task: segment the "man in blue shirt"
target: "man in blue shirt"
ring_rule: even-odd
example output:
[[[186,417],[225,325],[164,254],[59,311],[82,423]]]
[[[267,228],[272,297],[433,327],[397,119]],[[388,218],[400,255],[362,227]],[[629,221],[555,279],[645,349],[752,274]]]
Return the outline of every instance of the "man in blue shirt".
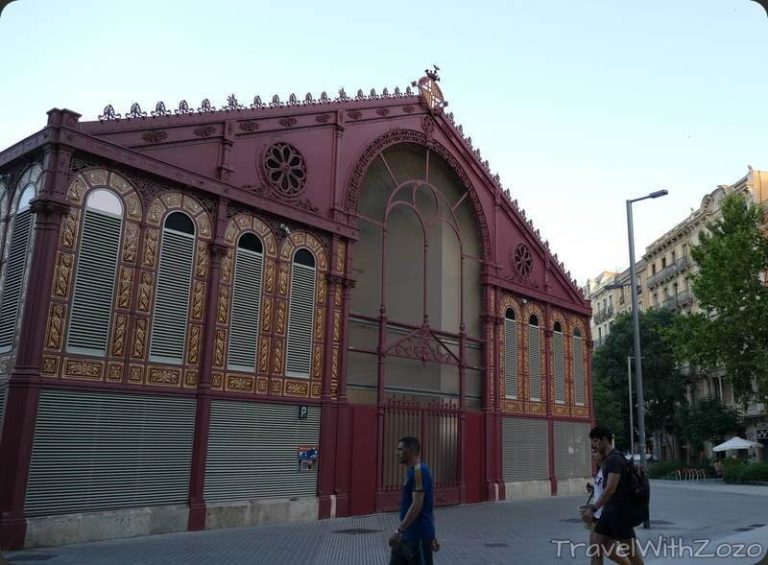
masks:
[[[432,553],[439,547],[435,538],[433,511],[433,486],[431,474],[427,465],[420,461],[420,444],[416,437],[404,437],[398,441],[397,452],[400,462],[407,466],[405,481],[402,491],[400,510],[400,524],[389,540],[389,544],[392,549],[390,565],[433,565]]]

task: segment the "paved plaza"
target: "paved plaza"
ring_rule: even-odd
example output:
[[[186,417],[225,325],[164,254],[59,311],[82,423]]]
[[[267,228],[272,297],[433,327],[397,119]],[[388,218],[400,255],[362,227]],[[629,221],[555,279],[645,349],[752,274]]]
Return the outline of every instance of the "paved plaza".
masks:
[[[164,535],[8,553],[5,557],[12,563],[41,562],[52,565],[75,564],[216,564],[267,563],[271,565],[298,563],[315,564],[387,564],[389,559],[385,541],[396,525],[396,516],[389,514],[302,523]],[[569,540],[577,543],[585,540],[586,532],[578,521],[576,508],[585,498],[571,496],[437,509],[436,516],[439,538],[443,546],[436,559],[439,564],[501,564],[537,565],[564,562],[589,563],[582,548],[571,555]],[[751,557],[735,559],[716,559],[721,564],[739,563],[752,565],[762,558],[754,556],[759,543],[763,554],[768,546],[768,487],[726,485],[719,483],[683,484],[656,480],[653,484],[652,529],[639,531],[641,540],[657,544],[661,535],[666,539],[667,559],[648,557],[647,563],[709,563],[702,559],[680,559],[679,545],[687,546],[689,552],[722,553],[750,549]]]

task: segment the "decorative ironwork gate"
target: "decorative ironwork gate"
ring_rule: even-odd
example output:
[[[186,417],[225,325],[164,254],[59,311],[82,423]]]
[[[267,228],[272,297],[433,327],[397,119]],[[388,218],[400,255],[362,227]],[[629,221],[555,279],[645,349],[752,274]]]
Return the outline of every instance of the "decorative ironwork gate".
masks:
[[[460,444],[460,410],[455,404],[432,402],[422,404],[416,401],[401,399],[391,399],[384,405],[383,450],[379,480],[379,506],[382,511],[397,509],[406,469],[398,460],[396,449],[399,439],[406,436],[415,436],[420,440],[422,448],[421,460],[429,466],[433,480],[435,505],[459,504],[460,500],[461,473],[460,458],[462,452]]]

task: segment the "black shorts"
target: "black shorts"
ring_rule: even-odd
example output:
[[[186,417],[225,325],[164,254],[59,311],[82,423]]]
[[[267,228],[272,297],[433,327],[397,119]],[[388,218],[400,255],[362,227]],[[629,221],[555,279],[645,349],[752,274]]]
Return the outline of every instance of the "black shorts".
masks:
[[[621,513],[614,510],[607,511],[604,509],[594,528],[595,534],[603,535],[617,541],[623,541],[635,538],[634,530],[629,517],[625,516]]]
[[[390,565],[433,565],[432,539],[419,539],[415,540],[401,540],[399,544],[392,550],[391,554]]]

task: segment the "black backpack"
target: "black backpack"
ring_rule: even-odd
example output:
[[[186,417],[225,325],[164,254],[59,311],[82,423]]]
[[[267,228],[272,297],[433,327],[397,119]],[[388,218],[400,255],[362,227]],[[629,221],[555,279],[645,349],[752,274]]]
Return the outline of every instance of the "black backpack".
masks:
[[[630,516],[633,527],[638,526],[649,519],[650,486],[648,476],[646,471],[642,466],[636,465],[632,458],[628,459],[622,454],[622,458],[624,461],[626,477],[624,487],[623,500],[628,516]]]

